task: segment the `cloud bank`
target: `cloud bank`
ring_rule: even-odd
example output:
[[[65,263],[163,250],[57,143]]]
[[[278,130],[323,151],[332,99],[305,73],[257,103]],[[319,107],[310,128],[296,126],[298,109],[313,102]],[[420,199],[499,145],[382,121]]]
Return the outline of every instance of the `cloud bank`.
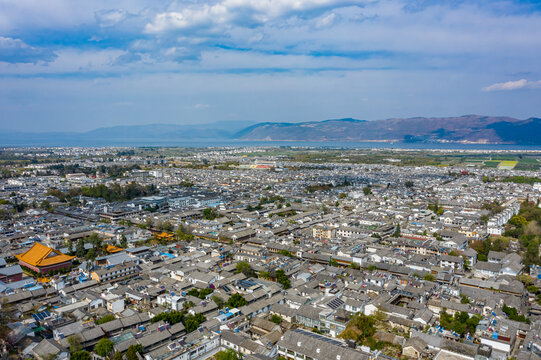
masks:
[[[21,40],[8,37],[4,37],[0,36],[0,62],[13,63],[26,63],[49,62],[56,58],[56,56],[52,50],[30,46]]]
[[[541,88],[541,80],[535,81],[531,81],[524,79],[519,79],[521,80],[503,82],[501,83],[496,83],[492,85],[481,88],[484,91],[490,92],[491,91],[507,91],[523,89],[534,89]]]
[[[541,5],[517,0],[488,1],[326,0],[104,0],[83,1],[63,0],[17,0],[0,3],[0,106],[3,110],[3,126],[57,128],[78,130],[119,123],[194,122],[222,120],[303,121],[341,117],[369,119],[423,115],[446,116],[473,113],[530,117],[540,110],[537,91],[506,91],[504,100],[501,91],[538,88],[541,77]],[[213,104],[203,111],[192,104]],[[118,103],[132,103],[132,107],[118,107]]]

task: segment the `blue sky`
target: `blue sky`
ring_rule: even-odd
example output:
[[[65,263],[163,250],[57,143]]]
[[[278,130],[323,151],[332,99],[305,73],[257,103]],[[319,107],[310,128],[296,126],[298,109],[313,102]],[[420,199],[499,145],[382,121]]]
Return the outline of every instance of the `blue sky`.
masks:
[[[219,121],[307,121],[346,117],[371,120],[395,117],[428,116],[450,116],[467,114],[502,115],[524,118],[541,115],[541,10],[540,1],[439,1],[271,0],[160,1],[154,0],[0,0],[0,129],[28,131],[83,131],[111,125],[163,123],[192,124]]]

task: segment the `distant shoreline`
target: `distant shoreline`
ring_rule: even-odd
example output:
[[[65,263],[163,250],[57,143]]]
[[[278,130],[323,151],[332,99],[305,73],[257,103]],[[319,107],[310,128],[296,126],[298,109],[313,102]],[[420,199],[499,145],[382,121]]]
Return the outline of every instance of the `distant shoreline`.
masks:
[[[30,143],[17,142],[0,144],[0,148],[61,148],[65,147],[106,148],[168,147],[189,148],[198,148],[221,147],[227,148],[244,147],[290,147],[313,148],[329,148],[389,150],[397,150],[452,151],[486,151],[541,152],[541,145],[494,144],[488,143],[462,143],[454,142],[426,143],[416,142],[408,143],[392,141],[364,141],[360,142],[352,141],[305,141],[267,140],[263,141],[241,140],[182,140],[176,141],[166,140],[162,141],[150,140],[119,140],[112,141],[46,141]]]

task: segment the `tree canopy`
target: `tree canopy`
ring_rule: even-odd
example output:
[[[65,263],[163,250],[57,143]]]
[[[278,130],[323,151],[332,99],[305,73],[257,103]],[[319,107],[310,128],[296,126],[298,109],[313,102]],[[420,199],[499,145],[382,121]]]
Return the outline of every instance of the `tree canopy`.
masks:
[[[252,268],[248,262],[244,261],[239,261],[236,266],[236,272],[239,273],[243,273],[245,276],[250,277],[254,277],[256,276],[255,272]]]
[[[78,351],[71,354],[70,356],[70,360],[90,360],[91,358],[90,353],[86,351],[82,350],[83,351]]]
[[[188,314],[186,310],[176,311],[163,312],[155,316],[151,319],[151,323],[155,323],[159,321],[165,321],[171,325],[182,322],[185,327],[187,333],[191,332],[197,329],[201,323],[205,322],[206,318],[200,312],[194,315]]]
[[[114,342],[109,339],[105,338],[100,340],[99,341],[94,348],[94,351],[100,356],[105,357],[112,353],[113,351],[114,346]]]
[[[448,313],[444,310],[440,314],[440,323],[443,328],[447,329],[455,332],[463,337],[467,333],[471,334],[475,333],[477,325],[482,318],[480,315],[473,315],[471,318],[467,312],[456,312],[453,316]]]
[[[277,282],[281,284],[283,287],[283,289],[289,289],[290,287],[290,281],[283,269],[278,269],[275,274],[276,276]]]
[[[217,360],[240,360],[240,358],[236,352],[234,350],[230,349],[225,349],[227,350],[218,351],[220,352],[216,353],[215,358]]]
[[[367,339],[375,334],[376,330],[376,320],[375,316],[368,316],[361,313],[357,313],[351,317],[349,321],[346,326],[346,329],[339,336],[345,339],[350,339],[355,341],[359,344],[364,344]]]
[[[247,305],[247,301],[241,294],[237,293],[235,293],[229,298],[226,304],[228,307],[233,308],[238,308]]]

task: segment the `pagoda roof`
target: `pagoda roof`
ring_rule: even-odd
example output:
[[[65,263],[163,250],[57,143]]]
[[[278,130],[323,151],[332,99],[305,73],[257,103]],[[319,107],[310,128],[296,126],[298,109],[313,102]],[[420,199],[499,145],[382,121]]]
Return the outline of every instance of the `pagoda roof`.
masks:
[[[106,250],[107,252],[111,253],[115,253],[119,252],[124,251],[124,249],[119,247],[118,247],[108,244]]]
[[[16,258],[21,261],[30,265],[40,267],[48,266],[62,263],[70,261],[76,257],[72,256],[66,255],[59,251],[44,245],[40,243],[36,242],[29,250],[24,253],[19,255],[15,255]]]

